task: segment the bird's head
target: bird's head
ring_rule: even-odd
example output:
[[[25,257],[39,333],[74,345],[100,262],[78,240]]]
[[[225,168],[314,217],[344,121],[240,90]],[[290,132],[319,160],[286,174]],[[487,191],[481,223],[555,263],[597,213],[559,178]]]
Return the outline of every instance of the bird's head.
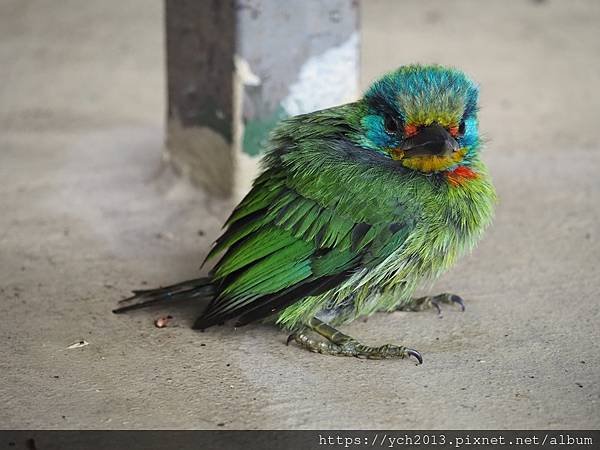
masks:
[[[402,67],[386,75],[371,85],[364,97],[365,113],[361,120],[361,145],[390,157],[406,168],[426,173],[440,172],[454,169],[460,166],[469,166],[477,154],[479,145],[477,110],[478,88],[465,74],[457,70],[440,66],[425,66],[414,65]]]

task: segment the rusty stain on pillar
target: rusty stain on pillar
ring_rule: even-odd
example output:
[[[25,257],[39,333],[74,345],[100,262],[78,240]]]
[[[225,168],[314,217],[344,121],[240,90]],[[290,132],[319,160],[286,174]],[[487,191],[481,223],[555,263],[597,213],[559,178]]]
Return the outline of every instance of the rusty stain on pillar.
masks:
[[[234,0],[228,1],[166,0],[168,90],[169,102],[167,140],[167,154],[175,167],[212,193],[223,195],[241,195],[248,190],[257,170],[257,161],[273,127],[283,118],[333,106],[355,99],[357,95],[359,66],[358,0]]]

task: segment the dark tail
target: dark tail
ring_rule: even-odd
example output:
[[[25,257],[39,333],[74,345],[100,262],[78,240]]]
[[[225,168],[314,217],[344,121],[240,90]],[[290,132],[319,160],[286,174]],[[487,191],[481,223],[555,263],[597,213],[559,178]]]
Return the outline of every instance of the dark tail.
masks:
[[[132,291],[134,295],[118,302],[123,305],[113,310],[113,313],[121,313],[159,303],[189,300],[193,300],[212,299],[215,293],[215,290],[210,278],[199,278],[186,281],[162,288],[145,290],[136,290]]]

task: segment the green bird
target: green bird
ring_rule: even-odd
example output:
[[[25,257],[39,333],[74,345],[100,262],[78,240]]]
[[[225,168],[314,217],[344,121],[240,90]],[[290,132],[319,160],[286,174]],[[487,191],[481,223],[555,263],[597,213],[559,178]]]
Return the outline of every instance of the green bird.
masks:
[[[445,294],[416,298],[411,297],[419,284],[440,275],[475,244],[492,218],[496,194],[487,170],[480,157],[481,143],[478,130],[478,86],[460,70],[435,65],[429,66],[414,65],[401,67],[373,83],[362,99],[355,102],[286,119],[273,131],[262,161],[262,171],[247,194],[227,220],[225,232],[217,239],[206,260],[222,255],[208,276],[160,289],[137,291],[115,313],[162,301],[211,299],[209,304],[193,327],[201,330],[237,317],[236,327],[260,320],[274,322],[292,333],[288,340],[316,353],[377,359],[414,357],[422,364],[420,352],[401,345],[368,346],[333,328],[379,311],[418,311],[444,303],[464,304],[459,295]]]

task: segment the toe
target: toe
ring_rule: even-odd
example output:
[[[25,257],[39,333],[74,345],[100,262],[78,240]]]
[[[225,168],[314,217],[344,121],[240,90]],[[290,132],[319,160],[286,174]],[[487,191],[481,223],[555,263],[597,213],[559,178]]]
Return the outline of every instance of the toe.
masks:
[[[453,294],[452,294],[450,298],[452,303],[458,304],[463,312],[465,311],[465,307],[464,300],[460,296]]]
[[[418,363],[421,364],[423,363],[423,359],[421,353],[413,349],[406,349],[406,354],[409,356],[413,356],[416,360],[417,358]]]
[[[290,344],[289,343],[293,340],[296,339],[296,333],[293,333],[289,335],[286,341],[286,346]]]

